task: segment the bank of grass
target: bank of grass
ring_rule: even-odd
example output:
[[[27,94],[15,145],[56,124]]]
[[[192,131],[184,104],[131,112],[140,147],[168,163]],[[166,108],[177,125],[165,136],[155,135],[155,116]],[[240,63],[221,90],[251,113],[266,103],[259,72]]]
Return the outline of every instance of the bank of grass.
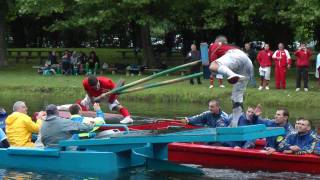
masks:
[[[0,89],[2,96],[14,93],[41,95],[42,94],[54,94],[65,98],[72,97],[83,97],[84,92],[81,84],[84,76],[65,76],[61,75],[51,76],[43,76],[36,73],[36,70],[31,68],[32,64],[19,63],[19,64],[12,63],[9,67],[0,69],[0,80],[1,84]],[[161,87],[149,89],[142,91],[121,95],[121,99],[133,100],[136,101],[161,102],[195,103],[205,103],[210,99],[217,98],[225,103],[230,104],[230,95],[233,87],[225,82],[226,88],[217,88],[209,89],[209,80],[203,80],[203,85],[190,85],[188,81]],[[299,108],[299,107],[307,109],[310,108],[315,109],[319,107],[320,98],[319,93],[319,88],[314,78],[310,77],[310,92],[295,92],[295,87],[294,70],[291,70],[287,82],[287,90],[274,90],[274,81],[271,82],[271,90],[267,91],[258,91],[257,88],[253,88],[249,87],[246,92],[245,100],[245,104],[252,105],[260,103],[265,106],[272,107],[277,107],[281,106]],[[114,75],[107,74],[105,75],[116,81],[123,78],[128,83],[143,77],[133,76],[135,77],[129,77],[122,74]],[[156,80],[160,81],[172,78],[176,78],[181,76],[165,76]]]

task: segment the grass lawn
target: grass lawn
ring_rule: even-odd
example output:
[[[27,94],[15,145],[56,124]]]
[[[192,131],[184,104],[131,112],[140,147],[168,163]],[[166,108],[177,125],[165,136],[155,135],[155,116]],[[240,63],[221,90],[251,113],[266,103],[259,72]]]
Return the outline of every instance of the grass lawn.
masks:
[[[13,91],[22,91],[25,93],[55,93],[68,95],[69,93],[82,95],[84,94],[81,83],[84,77],[85,76],[65,76],[61,75],[51,76],[43,76],[36,73],[36,70],[31,68],[33,64],[27,64],[20,62],[19,64],[11,63],[9,67],[0,69],[1,93],[9,93]],[[222,101],[230,102],[230,94],[232,90],[232,86],[225,81],[226,88],[217,88],[209,89],[209,80],[203,80],[203,85],[191,85],[187,82],[182,82],[175,84],[146,90],[129,94],[122,95],[122,98],[137,100],[144,100],[162,102],[187,102],[204,103],[213,98],[218,98]],[[255,104],[260,103],[264,105],[273,106],[299,107],[312,108],[319,107],[318,102],[320,102],[319,89],[314,77],[310,77],[311,80],[309,84],[310,88],[310,92],[295,92],[295,70],[291,68],[287,82],[287,90],[275,90],[273,77],[271,83],[271,90],[267,91],[259,91],[255,88],[248,87],[245,100],[246,104]],[[125,79],[127,83],[143,77],[134,76],[133,77],[122,74],[114,75],[107,74],[105,75],[116,81],[121,78]],[[164,76],[155,81],[159,81],[171,78],[176,78],[181,76]]]

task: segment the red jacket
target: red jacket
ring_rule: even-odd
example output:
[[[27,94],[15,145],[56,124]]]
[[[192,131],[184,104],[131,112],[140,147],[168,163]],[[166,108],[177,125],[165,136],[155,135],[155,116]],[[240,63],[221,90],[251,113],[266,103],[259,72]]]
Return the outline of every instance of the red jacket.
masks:
[[[257,56],[257,58],[256,58],[259,63],[261,67],[268,67],[272,66],[272,56],[273,52],[270,50],[263,50],[259,51],[259,52]]]
[[[210,62],[214,61],[224,55],[228,50],[233,49],[239,49],[236,47],[231,45],[215,42],[217,43],[214,43],[210,44],[209,50],[208,55],[209,53],[209,60]]]
[[[104,77],[97,77],[98,80],[100,84],[100,89],[98,91],[93,89],[89,84],[88,82],[88,78],[85,78],[82,83],[85,90],[89,96],[93,97],[97,97],[104,93],[109,91],[115,88],[116,85],[115,84],[111,79]],[[108,102],[110,103],[114,102],[114,101],[117,97],[117,95],[113,94],[109,96],[109,98]]]
[[[285,49],[283,50],[276,50],[272,56],[272,58],[273,58],[275,62],[275,66],[276,68],[283,67],[288,67],[286,66],[291,65],[291,58],[289,52]]]
[[[310,50],[307,49],[305,50],[300,49],[298,50],[294,53],[297,59],[296,62],[296,66],[299,67],[309,67],[309,60],[312,54]]]

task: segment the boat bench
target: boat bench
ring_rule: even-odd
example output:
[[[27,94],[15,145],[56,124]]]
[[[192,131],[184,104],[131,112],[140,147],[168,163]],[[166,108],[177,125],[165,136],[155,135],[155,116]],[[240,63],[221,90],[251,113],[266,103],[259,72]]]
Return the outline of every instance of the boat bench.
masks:
[[[25,148],[11,147],[7,149],[8,156],[9,155],[15,155],[20,156],[18,155],[25,156],[41,156],[58,157],[60,154],[60,149],[56,148]]]

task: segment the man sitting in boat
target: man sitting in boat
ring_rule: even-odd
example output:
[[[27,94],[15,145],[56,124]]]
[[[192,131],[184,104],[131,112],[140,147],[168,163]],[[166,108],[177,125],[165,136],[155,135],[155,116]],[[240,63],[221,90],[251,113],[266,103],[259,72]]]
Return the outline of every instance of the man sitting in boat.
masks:
[[[268,127],[283,127],[285,130],[285,134],[278,136],[267,137],[266,140],[266,144],[267,142],[265,149],[267,154],[271,154],[277,150],[278,150],[279,146],[279,145],[288,135],[296,133],[293,127],[288,121],[289,115],[289,111],[285,108],[278,108],[278,110],[276,112],[274,120],[267,119],[263,119],[259,117],[255,117],[260,119],[258,120],[260,121],[264,121],[264,124]],[[262,110],[260,108],[261,112],[257,112],[260,114],[262,113]],[[256,110],[259,111],[259,109]]]
[[[8,139],[9,142],[11,146],[28,147],[34,147],[34,143],[32,141],[32,133],[38,133],[41,125],[41,119],[44,115],[45,116],[44,112],[40,112],[37,117],[37,121],[36,123],[32,121],[31,117],[27,115],[27,111],[28,109],[24,101],[18,101],[14,103],[13,108],[13,113],[8,116],[6,120],[6,132]]]
[[[246,112],[241,115],[238,122],[238,126],[244,126],[260,124],[267,124],[266,121],[264,121],[259,118],[257,118],[262,112],[261,110],[262,108],[260,104],[255,108],[254,108],[250,106],[248,107]],[[225,142],[224,145],[236,148],[246,148],[244,149],[254,148],[255,146],[255,140],[251,140],[247,141],[239,141]],[[230,120],[232,118],[231,116]]]
[[[311,122],[308,120],[301,117],[296,121],[295,128],[297,132],[298,133],[291,134],[285,138],[285,140],[280,143],[279,146],[279,151],[282,151],[283,153],[290,154],[309,154],[313,152],[316,142],[316,136],[311,129]]]
[[[104,93],[108,92],[116,87],[116,84],[110,79],[105,77],[101,77],[89,76],[89,77],[83,80],[83,86],[85,90],[87,93],[86,97],[81,101],[81,105],[85,106],[89,109],[90,106],[95,102],[95,98],[99,96]],[[99,101],[107,103],[111,111],[115,110],[119,112],[124,118],[120,123],[132,123],[133,121],[130,116],[129,112],[126,108],[121,105],[117,99],[117,95],[116,94],[112,94],[107,98],[103,98],[99,100]]]
[[[46,109],[47,117],[43,123],[40,131],[41,133],[41,140],[45,147],[58,147],[58,144],[60,140],[66,140],[71,138],[73,134],[76,134],[84,132],[88,132],[92,130],[94,126],[94,122],[89,122],[88,124],[77,122],[72,121],[68,119],[62,118],[58,116],[59,113],[56,105],[51,104],[46,107]]]
[[[0,129],[0,148],[8,148],[10,146],[8,140],[7,141],[7,136],[6,135],[2,129],[1,127]]]
[[[69,107],[69,111],[71,115],[71,121],[83,123],[89,124],[87,123],[93,122],[97,125],[105,124],[104,117],[104,115],[100,107],[99,103],[94,103],[94,105],[93,106],[96,113],[96,118],[90,117],[86,117],[82,116],[82,110],[80,105],[78,104],[74,104]],[[90,137],[91,134],[89,133],[80,133],[82,134],[77,134],[73,135],[73,139],[78,139],[81,137]],[[97,127],[92,130],[94,131],[96,130],[100,127]]]
[[[201,114],[190,117],[186,117],[186,118],[181,120],[182,123],[187,124],[204,126],[208,126],[213,128],[220,127],[226,127],[228,124],[228,114],[222,111],[220,107],[220,102],[217,100],[211,100],[209,103],[209,110],[202,113]]]

